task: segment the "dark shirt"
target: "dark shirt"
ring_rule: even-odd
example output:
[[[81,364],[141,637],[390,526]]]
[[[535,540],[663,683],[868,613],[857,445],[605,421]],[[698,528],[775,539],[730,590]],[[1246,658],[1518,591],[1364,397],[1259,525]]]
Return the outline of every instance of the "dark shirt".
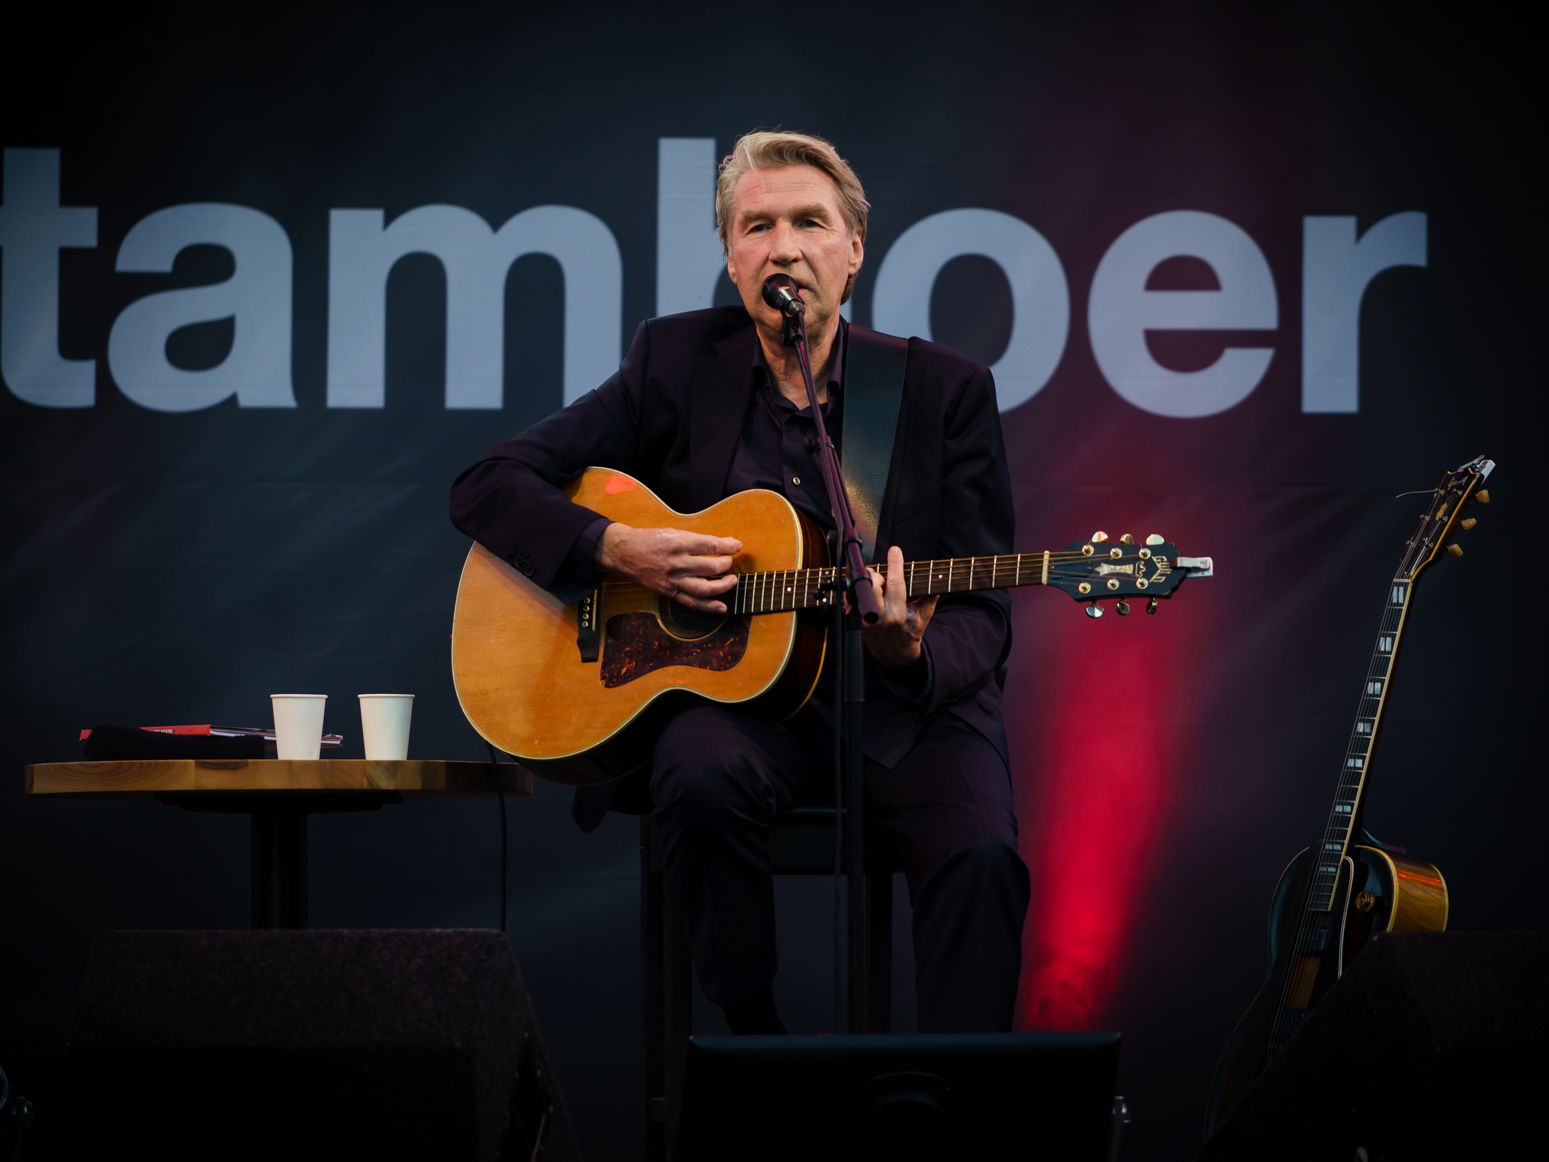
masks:
[[[798,407],[777,389],[760,346],[751,371],[754,397],[741,431],[739,447],[728,474],[727,495],[758,487],[777,492],[816,523],[827,537],[836,528],[819,458],[817,454],[817,425],[809,406]],[[825,404],[821,405],[825,431],[836,447],[842,450],[842,375],[845,333],[843,327],[837,333]]]

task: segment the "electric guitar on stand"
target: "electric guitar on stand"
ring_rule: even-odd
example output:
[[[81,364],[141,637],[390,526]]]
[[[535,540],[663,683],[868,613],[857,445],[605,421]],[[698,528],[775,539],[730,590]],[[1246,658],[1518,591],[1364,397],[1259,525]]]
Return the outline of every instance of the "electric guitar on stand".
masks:
[[[1361,825],[1363,795],[1394,665],[1418,576],[1444,552],[1461,556],[1461,548],[1448,540],[1456,530],[1472,528],[1476,518],[1461,515],[1471,502],[1488,503],[1488,493],[1480,487],[1495,465],[1481,456],[1444,475],[1417,530],[1405,546],[1399,568],[1389,587],[1376,643],[1363,684],[1356,718],[1339,771],[1334,798],[1321,840],[1292,858],[1276,886],[1270,913],[1270,966],[1263,987],[1240,1020],[1221,1056],[1207,1106],[1205,1135],[1208,1140],[1271,1058],[1283,1048],[1353,956],[1378,932],[1445,930],[1448,911],[1447,887],[1438,868],[1375,843]]]
[[[452,625],[453,682],[464,714],[480,735],[545,777],[576,786],[621,777],[643,761],[659,715],[675,710],[686,696],[755,705],[778,720],[791,716],[809,699],[824,661],[826,631],[838,593],[839,569],[820,565],[822,540],[813,526],[779,494],[761,489],[738,493],[695,515],[675,513],[638,480],[611,469],[589,468],[566,491],[572,500],[610,518],[640,527],[668,527],[738,537],[743,546],[734,563],[739,583],[725,596],[726,614],[697,613],[624,577],[613,576],[577,604],[562,603],[477,543],[470,550],[459,585]],[[908,562],[905,567],[909,596],[1040,585],[1058,587],[1100,617],[1099,599],[1112,599],[1119,614],[1130,612],[1130,598],[1145,599],[1150,613],[1189,576],[1212,576],[1212,559],[1184,557],[1155,534],[1140,545],[1127,535],[1114,543],[1101,533],[1061,551]]]

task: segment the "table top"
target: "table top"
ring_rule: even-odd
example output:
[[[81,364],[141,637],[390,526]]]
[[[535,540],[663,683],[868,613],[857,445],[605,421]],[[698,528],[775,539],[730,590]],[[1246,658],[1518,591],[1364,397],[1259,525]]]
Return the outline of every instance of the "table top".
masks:
[[[413,796],[447,796],[493,794],[498,790],[517,795],[532,795],[533,775],[517,764],[431,760],[320,759],[316,760],[241,759],[201,759],[135,760],[33,764],[26,767],[26,794],[108,798],[136,798],[171,793],[204,792],[387,792]]]

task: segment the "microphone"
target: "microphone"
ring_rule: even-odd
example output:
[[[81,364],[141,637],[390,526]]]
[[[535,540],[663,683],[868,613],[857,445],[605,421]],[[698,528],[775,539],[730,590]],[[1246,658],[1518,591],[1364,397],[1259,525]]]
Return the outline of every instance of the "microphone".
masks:
[[[778,273],[770,276],[764,281],[762,295],[764,302],[787,318],[793,319],[803,314],[805,305],[793,280],[786,274]]]

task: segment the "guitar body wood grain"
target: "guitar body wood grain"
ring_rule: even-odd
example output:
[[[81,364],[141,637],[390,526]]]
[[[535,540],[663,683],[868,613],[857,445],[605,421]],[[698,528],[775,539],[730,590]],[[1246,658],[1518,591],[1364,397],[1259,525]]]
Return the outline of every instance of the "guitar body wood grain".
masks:
[[[573,784],[601,782],[627,774],[649,756],[649,736],[662,717],[679,709],[686,694],[724,703],[756,703],[760,711],[778,719],[794,714],[810,696],[823,661],[827,610],[727,616],[709,621],[636,584],[614,577],[603,586],[599,619],[602,659],[581,661],[576,606],[564,604],[480,545],[474,545],[466,559],[453,616],[452,667],[461,709],[480,736],[554,781]],[[570,488],[571,499],[606,516],[639,527],[669,527],[715,535],[735,535],[744,545],[735,562],[739,573],[811,568],[821,564],[821,543],[812,527],[776,493],[757,491],[738,493],[697,514],[681,514],[665,506],[650,490],[625,474],[593,467]]]

